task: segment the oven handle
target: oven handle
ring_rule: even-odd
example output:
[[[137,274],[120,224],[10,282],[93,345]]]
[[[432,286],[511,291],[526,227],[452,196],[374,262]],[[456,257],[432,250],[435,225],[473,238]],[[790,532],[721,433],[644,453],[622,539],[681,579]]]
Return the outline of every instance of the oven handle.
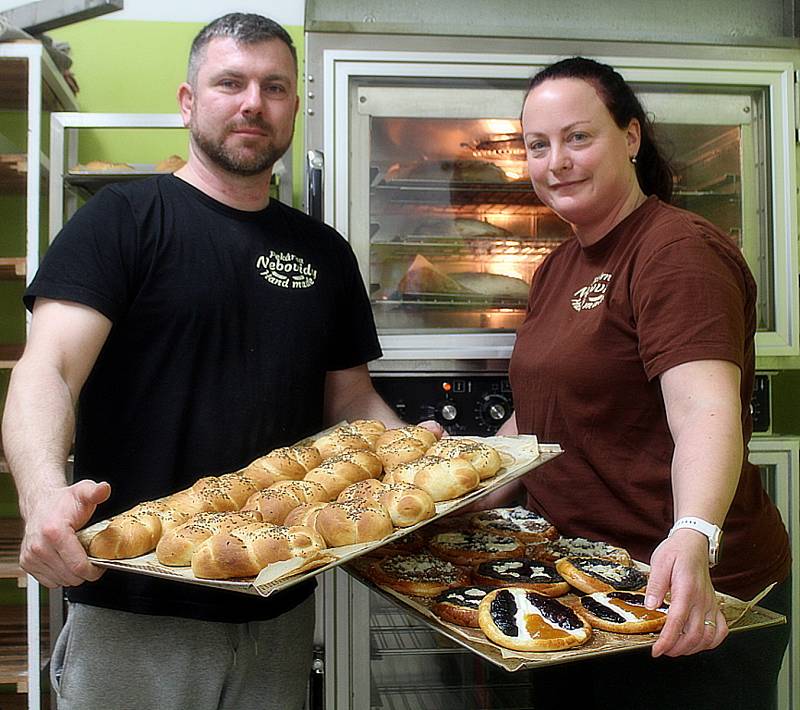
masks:
[[[307,179],[306,188],[306,204],[309,215],[320,221],[324,221],[323,217],[323,180],[324,156],[322,152],[317,150],[309,150],[307,153],[307,168],[306,175]]]

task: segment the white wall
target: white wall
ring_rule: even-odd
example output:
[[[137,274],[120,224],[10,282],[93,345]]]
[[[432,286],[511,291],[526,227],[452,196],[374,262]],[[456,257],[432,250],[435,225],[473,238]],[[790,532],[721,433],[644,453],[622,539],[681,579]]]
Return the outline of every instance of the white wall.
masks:
[[[160,0],[124,0],[124,9],[101,17],[105,19],[115,19],[182,22],[207,22],[223,14],[236,11],[257,13],[265,15],[284,25],[303,26],[305,0],[174,0],[170,1]],[[0,12],[28,3],[20,0],[0,0]]]

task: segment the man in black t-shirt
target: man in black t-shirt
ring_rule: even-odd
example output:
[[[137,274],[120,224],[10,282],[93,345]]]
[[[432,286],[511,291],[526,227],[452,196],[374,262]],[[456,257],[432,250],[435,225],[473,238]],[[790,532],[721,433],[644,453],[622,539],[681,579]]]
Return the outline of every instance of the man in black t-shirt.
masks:
[[[296,53],[286,30],[264,17],[236,13],[218,19],[202,30],[192,45],[187,82],[177,90],[180,109],[191,134],[188,163],[175,174],[105,188],[70,220],[52,245],[24,298],[33,314],[27,348],[12,376],[3,426],[5,448],[18,488],[26,526],[21,565],[47,587],[67,586],[70,610],[51,663],[60,708],[302,708],[309,669],[313,616],[313,583],[265,599],[101,569],[90,564],[74,533],[88,523],[191,485],[198,477],[235,470],[272,448],[289,444],[344,418],[378,418],[394,426],[401,423],[373,390],[365,363],[381,355],[370,307],[352,250],[337,232],[268,197],[272,166],[290,145],[298,105]],[[64,466],[75,434],[74,484],[67,485]]]

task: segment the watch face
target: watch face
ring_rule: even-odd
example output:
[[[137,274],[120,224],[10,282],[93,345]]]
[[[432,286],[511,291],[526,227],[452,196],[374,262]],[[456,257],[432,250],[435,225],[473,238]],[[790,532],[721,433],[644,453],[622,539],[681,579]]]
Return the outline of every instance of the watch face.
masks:
[[[709,540],[709,565],[713,567],[720,562],[721,557],[723,538],[723,533],[718,528]]]

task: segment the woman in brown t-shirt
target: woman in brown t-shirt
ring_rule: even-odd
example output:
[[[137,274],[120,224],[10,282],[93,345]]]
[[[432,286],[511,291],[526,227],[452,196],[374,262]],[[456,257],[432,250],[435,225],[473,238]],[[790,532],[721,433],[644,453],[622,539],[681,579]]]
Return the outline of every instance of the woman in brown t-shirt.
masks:
[[[670,593],[670,615],[649,657],[630,654],[619,660],[580,665],[582,680],[595,676],[595,703],[606,697],[618,707],[742,707],[743,698],[758,697],[758,707],[768,707],[788,637],[785,626],[762,644],[757,631],[741,635],[744,647],[734,648],[714,590],[749,599],[773,582],[782,583],[763,603],[788,614],[790,560],[787,534],[777,510],[762,488],[758,470],[746,460],[751,424],[749,404],[754,374],[755,283],[737,246],[714,226],[696,215],[671,206],[672,172],[657,150],[650,123],[630,87],[611,67],[578,57],[553,64],[532,78],[521,117],[530,176],[538,198],[572,226],[575,236],[553,252],[534,275],[525,323],[520,327],[509,370],[516,411],[499,433],[530,433],[560,443],[566,452],[523,481],[529,506],[552,521],[564,535],[601,539],[628,549],[635,558],[651,563],[646,604],[654,608]],[[725,531],[725,551],[719,549],[719,528]]]

